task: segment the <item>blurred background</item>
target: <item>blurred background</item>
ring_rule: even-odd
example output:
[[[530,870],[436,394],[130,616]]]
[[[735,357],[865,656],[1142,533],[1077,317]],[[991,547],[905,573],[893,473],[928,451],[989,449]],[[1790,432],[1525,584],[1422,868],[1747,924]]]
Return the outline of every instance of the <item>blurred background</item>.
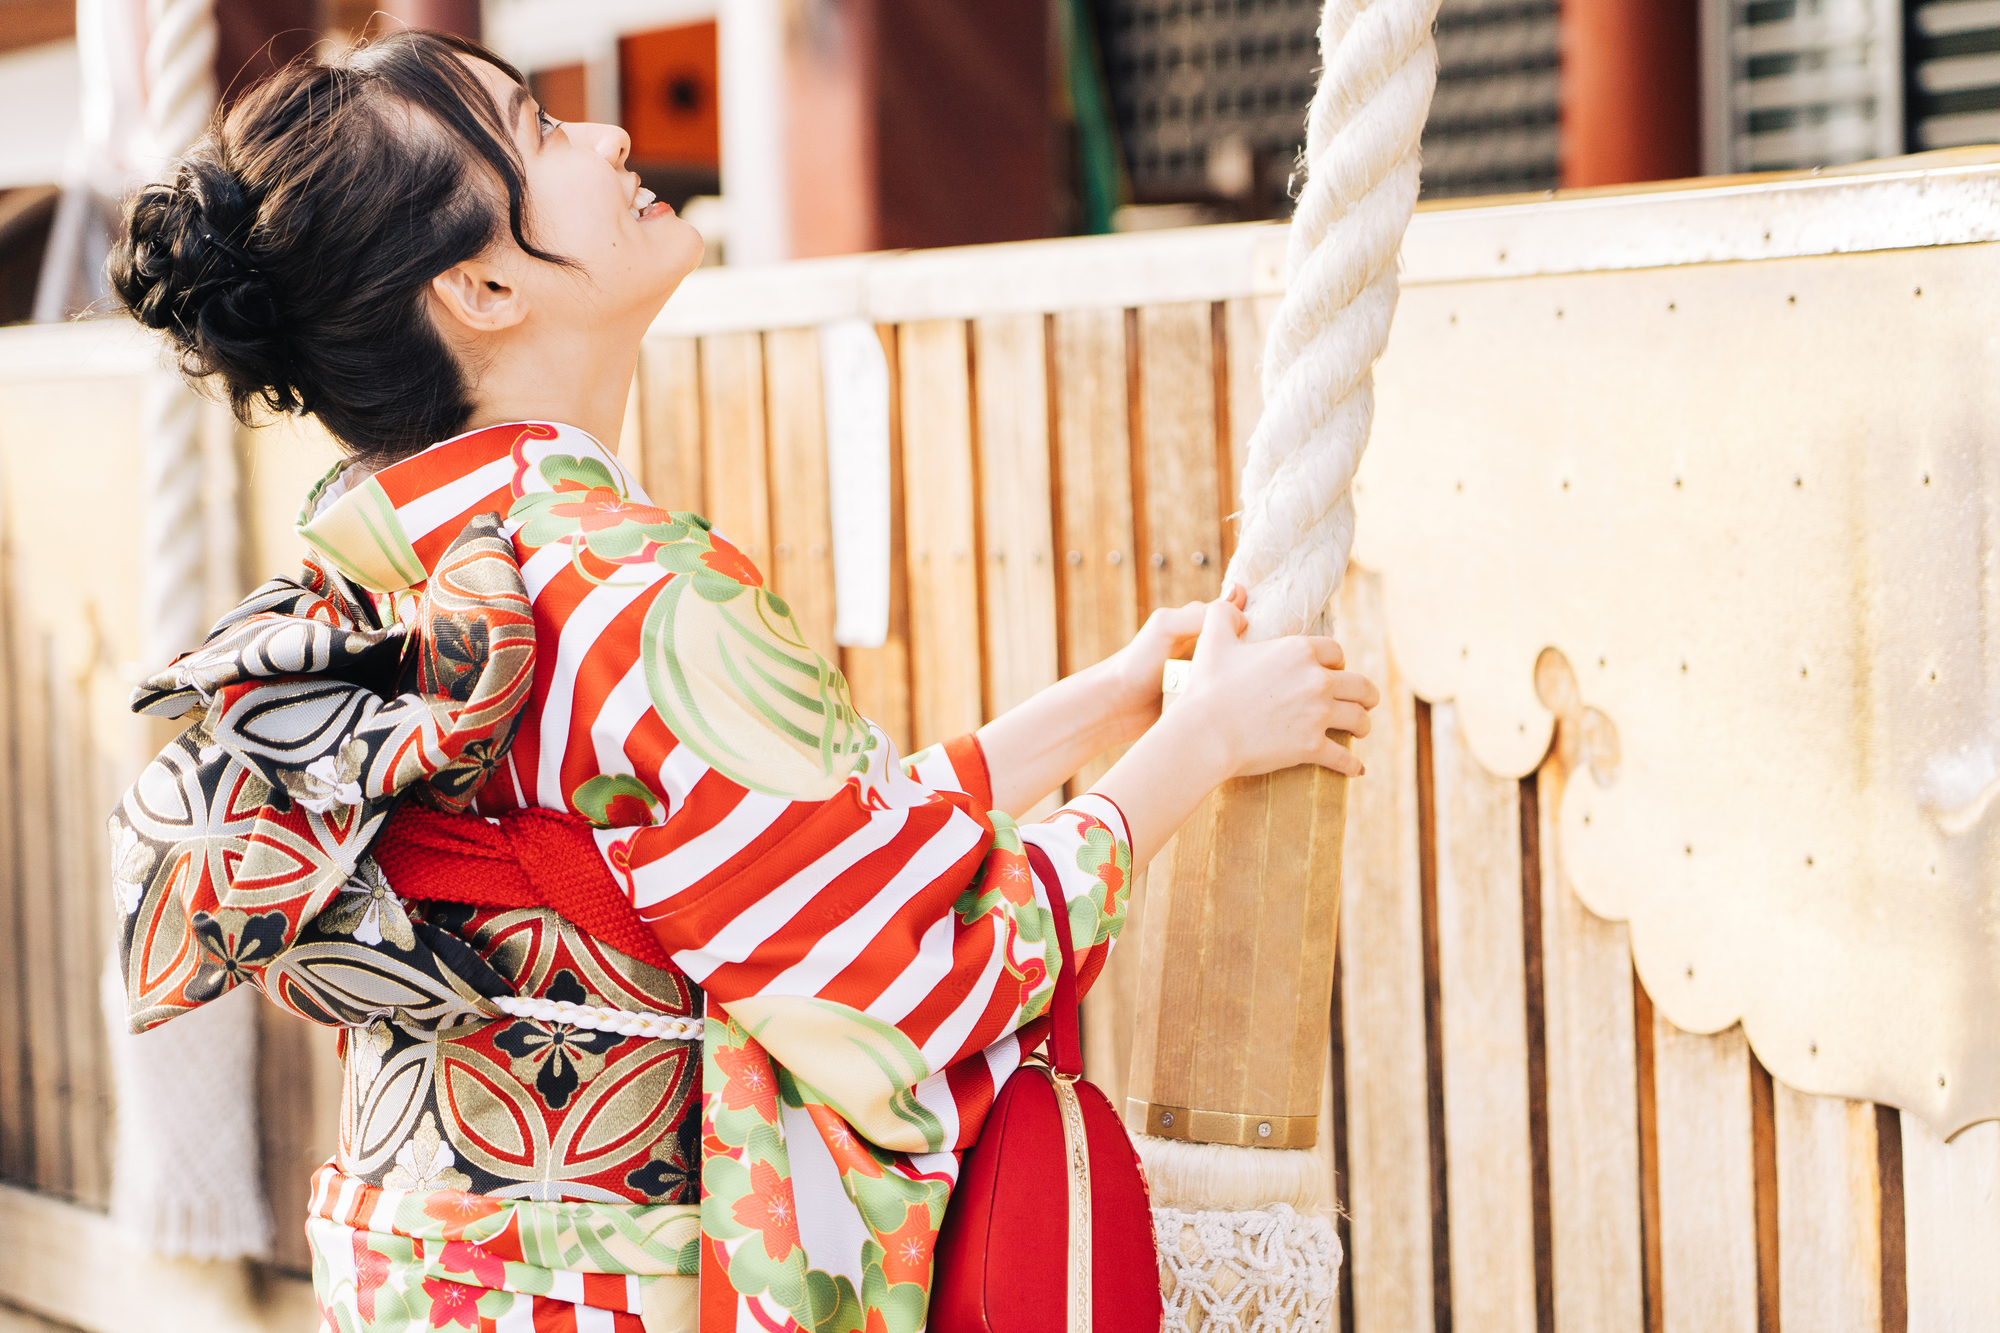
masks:
[[[1317,0],[483,0],[216,0],[216,85],[232,100],[284,59],[408,23],[475,35],[528,72],[542,101],[557,118],[619,122],[632,134],[632,160],[654,191],[684,210],[711,240],[711,262],[761,263],[796,257],[1282,217],[1317,65]],[[1831,165],[2000,138],[2000,4],[1993,0],[1444,0],[1437,33],[1442,75],[1424,144],[1426,197],[1439,199]],[[62,318],[98,297],[111,201],[145,172],[137,126],[144,105],[146,0],[0,0],[0,322]]]

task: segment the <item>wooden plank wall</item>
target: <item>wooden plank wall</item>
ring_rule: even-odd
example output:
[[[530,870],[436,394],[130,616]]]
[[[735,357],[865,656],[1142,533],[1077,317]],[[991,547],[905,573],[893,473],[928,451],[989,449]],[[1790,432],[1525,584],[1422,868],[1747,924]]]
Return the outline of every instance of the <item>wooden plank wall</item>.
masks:
[[[1771,1083],[1737,1031],[1683,1034],[1657,1016],[1632,972],[1625,926],[1593,917],[1565,881],[1555,818],[1565,783],[1612,764],[1558,654],[1537,666],[1537,685],[1562,722],[1546,764],[1525,782],[1487,774],[1466,749],[1450,702],[1416,699],[1395,668],[1376,578],[1357,569],[1343,592],[1340,621],[1352,662],[1386,687],[1374,734],[1358,743],[1371,775],[1354,786],[1324,1154],[1333,1165],[1346,1251],[1340,1322],[1348,1330],[1604,1330],[1949,1329],[2000,1304],[2000,1293],[1955,1276],[1963,1303],[1917,1294],[1904,1273],[1946,1273],[2000,1228],[2000,1134],[1950,1148],[1888,1109],[1805,1096]],[[889,646],[839,652],[860,701],[907,747],[965,730],[1117,649],[1153,609],[1213,595],[1230,548],[1234,479],[1261,401],[1255,360],[1275,302],[1264,299],[913,322],[880,330],[891,366],[896,578]],[[778,591],[823,625],[811,601],[830,597],[830,563],[798,559],[824,542],[820,394],[813,337],[788,330],[650,342],[642,391],[644,475],[657,500],[699,505],[759,551]],[[1084,1010],[1092,1079],[1121,1099],[1129,1053],[1125,1008],[1138,952],[1120,951]],[[1984,1190],[1967,1190],[1943,1162],[1984,1165]],[[1116,754],[1078,773],[1071,790],[1087,787]]]
[[[1343,590],[1339,621],[1351,662],[1384,686],[1373,734],[1357,743],[1370,775],[1353,787],[1322,1154],[1333,1174],[1345,1251],[1339,1324],[1358,1333],[1844,1329],[1931,1333],[2000,1327],[2000,1125],[1975,1126],[1950,1145],[1893,1109],[1805,1096],[1771,1082],[1737,1031],[1683,1034],[1658,1016],[1632,971],[1626,930],[1583,909],[1565,878],[1554,813],[1567,782],[1601,780],[1615,764],[1561,657],[1546,653],[1536,683],[1560,724],[1544,766],[1522,782],[1488,774],[1465,747],[1451,702],[1415,697],[1387,642],[1380,581],[1357,568]],[[1231,548],[1235,477],[1260,404],[1256,360],[1274,302],[1260,298],[880,325],[891,380],[892,580],[889,640],[866,651],[833,645],[833,569],[817,335],[794,328],[648,340],[625,454],[658,504],[702,510],[759,562],[819,650],[840,661],[859,705],[907,750],[969,728],[1119,648],[1153,609],[1213,595]],[[98,816],[111,791],[83,759],[112,715],[53,636],[45,589],[28,597],[18,529],[21,477],[0,473],[0,593],[0,1178],[102,1208],[108,1191],[108,1087],[97,1024],[96,975],[108,928]],[[278,1216],[297,1217],[305,1172],[325,1143],[324,1045],[274,1020],[267,1041],[264,1153]],[[1122,1100],[1134,949],[1122,949],[1085,1007],[1091,1077]],[[295,501],[251,488],[253,529]],[[1144,876],[1134,882],[1132,939],[1144,914]],[[1110,764],[1108,755],[1075,777],[1080,791]]]

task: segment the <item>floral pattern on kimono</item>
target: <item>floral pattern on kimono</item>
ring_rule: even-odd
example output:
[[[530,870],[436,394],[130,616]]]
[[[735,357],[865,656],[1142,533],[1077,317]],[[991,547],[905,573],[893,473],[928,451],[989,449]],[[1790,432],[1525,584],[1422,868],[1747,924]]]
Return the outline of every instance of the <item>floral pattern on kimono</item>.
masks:
[[[473,801],[489,817],[527,806],[574,812],[593,821],[604,860],[666,952],[711,1000],[701,1096],[703,1329],[917,1330],[925,1317],[932,1247],[963,1149],[975,1139],[998,1086],[1042,1037],[1057,965],[1051,911],[1069,911],[1081,985],[1094,981],[1124,921],[1131,863],[1124,818],[1112,802],[1088,794],[1031,826],[991,813],[990,785],[977,740],[967,736],[901,761],[886,733],[854,712],[842,674],[804,642],[787,606],[748,558],[696,514],[657,507],[593,438],[560,424],[520,423],[467,433],[357,482],[331,477],[308,503],[301,530],[318,552],[387,607],[426,588],[456,529],[475,513],[502,513],[534,612],[537,679],[514,742]],[[1032,840],[1054,870],[1038,876],[1023,849]]]
[[[532,678],[534,630],[515,557],[489,515],[466,522],[424,592],[381,607],[312,560],[297,579],[276,579],[223,619],[203,646],[139,688],[134,706],[157,715],[201,714],[147,769],[110,820],[128,1002],[135,1028],[150,1027],[247,981],[295,1014],[342,1031],[344,1087],[337,1166],[351,1177],[374,1185],[581,1198],[605,1203],[693,1205],[699,1192],[698,1050],[692,1045],[503,1014],[493,1000],[518,994],[673,1017],[700,1013],[700,993],[679,970],[651,965],[606,946],[550,911],[403,901],[366,849],[399,799],[460,811],[512,742]]]

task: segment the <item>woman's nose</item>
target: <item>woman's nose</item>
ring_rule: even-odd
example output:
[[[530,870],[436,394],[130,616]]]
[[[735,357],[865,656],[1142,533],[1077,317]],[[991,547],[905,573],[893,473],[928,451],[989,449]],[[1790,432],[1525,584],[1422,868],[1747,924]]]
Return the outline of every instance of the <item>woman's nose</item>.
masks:
[[[582,127],[573,122],[570,126],[572,134],[582,130],[590,135],[589,141],[593,149],[615,167],[623,169],[630,151],[631,142],[628,134],[621,126],[591,123]]]

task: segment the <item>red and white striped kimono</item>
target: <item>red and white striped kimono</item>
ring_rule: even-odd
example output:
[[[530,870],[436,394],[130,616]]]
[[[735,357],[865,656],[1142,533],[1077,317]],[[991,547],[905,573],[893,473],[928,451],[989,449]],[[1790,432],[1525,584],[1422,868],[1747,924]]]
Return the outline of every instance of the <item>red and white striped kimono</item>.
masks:
[[[804,643],[788,609],[749,560],[693,513],[655,508],[608,450],[573,427],[522,422],[461,435],[351,485],[343,473],[310,497],[300,532],[392,615],[474,517],[495,512],[516,549],[535,618],[535,683],[511,748],[480,789],[474,809],[488,816],[530,806],[580,813],[595,824],[597,848],[666,952],[709,996],[702,1098],[701,1325],[704,1330],[919,1330],[925,1317],[933,1245],[962,1149],[975,1139],[995,1091],[1039,1037],[1057,963],[1049,910],[1068,910],[1082,985],[1095,979],[1124,920],[1131,857],[1124,817],[1110,801],[1086,794],[1039,823],[1019,826],[995,811],[979,742],[968,735],[900,761],[886,733],[853,712],[842,675]],[[1022,847],[1038,844],[1054,877],[1037,875]]]

